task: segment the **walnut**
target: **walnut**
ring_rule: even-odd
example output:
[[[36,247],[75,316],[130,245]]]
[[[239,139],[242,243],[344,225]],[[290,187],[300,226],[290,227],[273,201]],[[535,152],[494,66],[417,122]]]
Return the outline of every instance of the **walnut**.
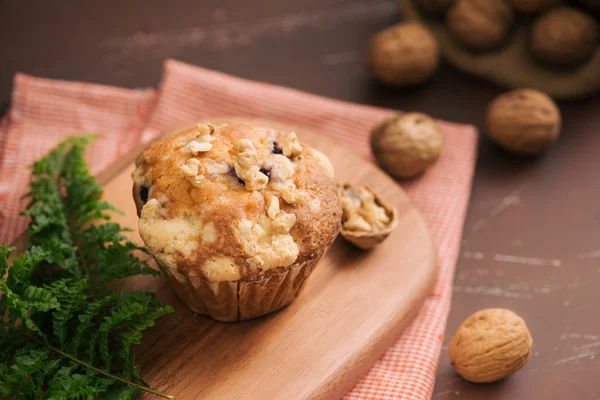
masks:
[[[430,78],[437,69],[440,62],[440,48],[436,39],[425,25],[415,22],[408,22],[395,25],[380,32],[373,37],[368,52],[368,61],[375,76],[384,83],[394,86],[402,86],[415,85],[423,82]]]
[[[443,144],[443,138],[435,121],[427,115],[419,113],[405,113],[387,120],[374,129],[371,134],[371,147],[375,157],[384,170],[397,178],[410,178],[421,174],[439,158]]]
[[[513,23],[514,17],[512,9],[506,4],[504,0],[458,0],[455,4],[449,11],[447,15],[447,23],[450,29],[459,40],[463,44],[476,51],[483,51],[492,49],[502,44],[506,39]]]
[[[396,209],[385,204],[372,190],[365,186],[359,188],[355,188],[349,184],[340,184],[338,187],[338,193],[343,210],[342,223],[340,233],[344,238],[360,248],[365,249],[369,249],[377,245],[385,240],[397,225],[397,213]]]
[[[527,13],[534,13],[546,10],[552,7],[559,5],[563,0],[506,0],[511,7],[520,12]]]
[[[278,197],[274,196],[270,196],[267,200],[267,214],[268,218],[272,221],[271,226],[272,230],[277,233],[289,233],[289,232],[296,222],[296,218],[295,214],[289,214],[284,211],[280,210],[280,206]]]
[[[201,165],[200,160],[193,158],[191,158],[187,160],[185,164],[181,164],[180,167],[186,177],[193,177],[197,175],[198,174],[200,165]]]
[[[559,109],[550,97],[543,93],[532,89],[519,89],[499,95],[488,105],[487,114],[487,132],[490,138],[506,150],[523,155],[534,155],[540,153],[558,139],[561,122],[561,118]]]
[[[235,156],[234,167],[237,177],[245,182],[245,188],[250,191],[261,190],[265,189],[268,183],[268,178],[260,169],[258,165],[258,158],[256,150],[252,142],[248,139],[240,139],[235,144],[233,149]]]
[[[591,57],[596,47],[600,33],[598,22],[591,16],[576,9],[568,7],[559,7],[548,12],[541,16],[532,26],[530,38],[530,47],[533,54],[538,60],[557,66],[574,67],[581,65]]]
[[[524,320],[513,312],[505,309],[484,309],[473,314],[462,323],[450,341],[449,352],[451,362],[458,374],[469,381],[479,383],[493,382],[504,378],[522,368],[530,357],[533,340]]]
[[[415,0],[416,4],[421,8],[426,11],[432,13],[438,13],[446,11],[449,8],[455,3],[455,0]]]
[[[196,187],[202,187],[205,178],[204,175],[205,170],[203,166],[198,159],[191,158],[186,161],[186,163],[179,166],[183,172],[185,177]]]
[[[197,126],[197,135],[195,139],[191,141],[186,144],[186,150],[193,154],[193,155],[197,155],[202,152],[206,152],[211,150],[213,146],[211,142],[214,139],[212,135],[214,132],[214,126],[210,124],[202,124],[198,123]]]
[[[303,149],[299,142],[298,142],[296,133],[292,132],[286,138],[282,147],[282,151],[285,156],[291,158],[297,157],[302,153]]]
[[[280,191],[282,197],[286,203],[291,204],[300,204],[304,203],[307,197],[306,192],[297,189],[297,187],[293,181],[289,180],[282,184],[278,184],[274,185],[274,188]]]
[[[191,153],[194,155],[197,155],[202,152],[206,152],[211,150],[213,146],[210,142],[198,141],[191,141],[186,144],[186,149]]]

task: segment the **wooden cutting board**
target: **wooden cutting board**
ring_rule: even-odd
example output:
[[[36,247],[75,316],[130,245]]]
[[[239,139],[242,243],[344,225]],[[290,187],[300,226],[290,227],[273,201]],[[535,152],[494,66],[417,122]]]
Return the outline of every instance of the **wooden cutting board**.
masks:
[[[339,238],[316,268],[298,299],[282,311],[255,320],[233,323],[217,322],[207,317],[194,315],[161,277],[137,277],[123,284],[127,287],[154,291],[161,301],[174,307],[180,323],[164,318],[146,334],[138,355],[144,377],[152,386],[181,400],[209,399],[214,400],[253,399],[259,400],[328,399],[340,398],[357,383],[388,347],[394,343],[418,312],[435,279],[436,254],[430,233],[423,219],[399,185],[376,167],[329,140],[301,129],[294,129],[301,139],[329,156],[336,170],[336,179],[360,185],[366,183],[399,211],[399,226],[384,243],[372,251],[360,251]],[[98,178],[105,183],[105,198],[126,213],[114,219],[133,230],[131,237],[141,243],[137,230],[137,218],[131,194],[132,161],[136,153],[123,158]],[[254,120],[256,124],[283,126],[277,123]]]

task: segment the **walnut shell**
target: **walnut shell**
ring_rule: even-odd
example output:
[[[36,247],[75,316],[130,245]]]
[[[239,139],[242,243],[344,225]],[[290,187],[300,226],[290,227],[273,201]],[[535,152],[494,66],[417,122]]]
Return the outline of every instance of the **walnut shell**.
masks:
[[[349,190],[355,190],[351,184],[348,183],[338,184],[338,194],[340,197],[343,211],[342,224],[340,231],[342,237],[356,246],[362,249],[370,249],[384,241],[397,226],[398,219],[397,210],[393,207],[386,204],[382,200],[376,193],[366,186],[364,186],[360,189],[366,190],[374,196],[375,203],[384,210],[389,220],[381,227],[373,227],[371,231],[366,231],[347,229],[346,224],[348,220],[348,215],[349,211],[343,200],[344,193]]]
[[[376,34],[371,41],[368,53],[368,61],[375,76],[384,83],[394,86],[407,86],[419,84],[429,79],[438,68],[440,61],[440,49],[437,40],[425,25],[415,22],[407,22],[395,25]]]
[[[421,174],[429,167],[435,163],[439,157],[443,146],[443,137],[439,130],[437,123],[429,116],[419,113],[405,113],[384,121],[371,132],[371,146],[373,154],[383,169],[391,175],[400,178],[411,178]]]
[[[550,8],[558,5],[562,3],[562,0],[506,0],[509,5],[516,10],[520,12],[527,13],[534,13],[546,10]]]
[[[498,96],[488,105],[487,114],[487,133],[492,140],[507,150],[522,155],[534,155],[543,151],[558,139],[561,123],[561,117],[559,109],[550,97],[543,93],[532,89],[520,89],[504,93]]]
[[[422,9],[427,12],[434,13],[438,13],[443,12],[450,8],[454,4],[456,0],[415,0],[415,3]]]
[[[594,52],[600,36],[600,28],[598,23],[592,16],[573,8],[564,6],[554,9],[544,14],[533,24],[530,37],[530,48],[534,57],[541,61],[557,66],[574,67],[581,65],[590,59]]]
[[[447,22],[448,26],[460,42],[473,50],[480,51],[484,51],[492,49],[499,46],[506,40],[514,19],[514,14],[511,8],[506,4],[504,0],[457,0],[455,4],[449,11],[447,15]]]
[[[450,341],[449,352],[451,362],[458,374],[469,381],[479,383],[493,382],[504,378],[522,368],[530,357],[533,341],[524,320],[512,311],[504,309],[484,309],[473,314],[462,323]]]

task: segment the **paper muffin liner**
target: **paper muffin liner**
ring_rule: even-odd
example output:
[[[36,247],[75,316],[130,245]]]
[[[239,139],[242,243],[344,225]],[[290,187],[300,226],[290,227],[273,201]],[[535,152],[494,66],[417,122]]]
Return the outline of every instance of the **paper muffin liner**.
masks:
[[[163,264],[157,260],[159,267],[175,292],[196,314],[208,315],[217,320],[230,322],[251,319],[276,311],[290,304],[299,294],[306,280],[331,244],[333,239],[325,250],[315,258],[291,265],[280,272],[266,274],[264,278],[256,280],[245,280],[213,282],[199,276],[187,276]]]

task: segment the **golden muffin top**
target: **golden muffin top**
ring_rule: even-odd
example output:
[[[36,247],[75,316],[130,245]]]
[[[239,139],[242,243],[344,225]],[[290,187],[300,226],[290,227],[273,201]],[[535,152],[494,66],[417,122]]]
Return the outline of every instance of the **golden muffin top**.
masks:
[[[252,280],[269,271],[310,260],[319,256],[337,234],[341,224],[341,210],[333,177],[333,167],[326,156],[299,141],[295,133],[243,124],[219,124],[203,123],[155,142],[138,156],[133,174],[134,188],[133,192],[139,216],[139,232],[148,249],[162,265],[189,276],[200,276],[212,281]]]

